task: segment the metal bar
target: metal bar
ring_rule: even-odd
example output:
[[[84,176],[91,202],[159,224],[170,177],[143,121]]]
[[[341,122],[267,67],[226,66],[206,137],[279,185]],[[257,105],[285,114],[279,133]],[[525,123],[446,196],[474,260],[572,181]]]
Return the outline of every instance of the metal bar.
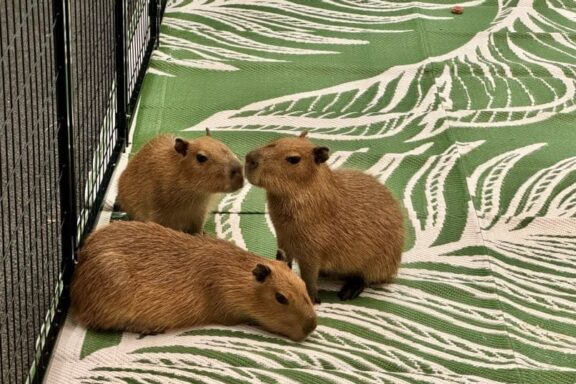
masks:
[[[150,35],[147,45],[145,38],[141,45],[140,50],[145,52],[144,53],[141,60],[137,60],[133,68],[133,73],[130,75],[134,84],[129,101],[129,108],[131,109],[135,107],[143,82],[151,55],[157,44],[158,36],[154,37],[153,30],[154,30],[153,21],[158,19],[152,16],[155,8],[151,5],[157,4],[161,4],[161,2],[157,0],[150,0],[148,11],[148,15],[150,22],[149,26],[147,27],[147,31]],[[137,57],[141,57],[139,52]]]
[[[162,5],[162,0],[150,0],[150,8],[149,12],[151,23],[151,39],[154,43],[154,49],[158,49],[159,45],[160,23],[160,19],[162,11],[161,9]]]
[[[124,0],[116,0],[115,15],[116,54],[116,88],[117,104],[116,121],[119,140],[123,143],[127,143],[128,137],[127,110],[127,98],[126,65],[125,32],[126,26],[125,7]]]
[[[16,148],[14,127],[19,124],[16,110],[10,113],[11,123],[9,137],[12,138],[11,143],[6,142],[7,148],[7,153],[11,155],[11,162],[15,171],[16,157]],[[15,351],[17,350],[16,338],[18,334],[17,329],[17,316],[15,307],[12,304],[7,312],[12,314],[11,320],[12,328],[11,342],[12,350]],[[18,380],[19,370],[18,360],[14,351],[13,356],[9,356],[9,367],[11,367],[12,374],[9,380]],[[8,51],[8,79],[12,79],[14,69],[17,77],[17,59],[14,57],[15,53]],[[10,273],[10,279],[14,286],[15,275],[13,261],[15,256],[18,256],[17,250],[13,247],[9,247],[10,260],[7,267]],[[17,37],[16,32],[17,28],[17,24],[15,20],[14,5],[12,5],[11,13],[11,17],[14,37],[12,45],[15,48],[17,44]],[[16,176],[9,178],[6,194],[16,193]],[[12,234],[17,223],[13,217],[9,217],[8,222],[9,232],[9,236],[17,241],[17,237]],[[9,101],[18,96],[19,90],[10,86],[10,90]],[[16,204],[12,199],[8,199],[8,211],[12,212]],[[7,16],[10,15],[7,3],[5,11]],[[11,65],[12,60],[14,60],[14,66]]]
[[[61,174],[60,181],[60,206],[63,223],[62,236],[63,258],[61,266],[63,270],[69,270],[74,260],[73,256],[76,246],[75,238],[77,214],[74,202],[76,202],[74,172],[75,166],[73,157],[74,147],[72,132],[72,113],[70,67],[70,48],[69,17],[68,13],[69,7],[68,0],[54,0],[53,5],[54,18],[55,22],[54,39],[55,70],[57,75],[56,82],[56,97],[58,129],[58,147],[59,169]]]
[[[7,147],[7,138],[0,137],[0,145],[3,140],[6,147],[0,147],[0,224],[2,229],[0,239],[0,252],[8,254],[7,249],[5,246],[9,240],[7,234],[9,226],[9,221],[5,218],[8,211],[7,202],[4,201],[2,191],[5,182],[9,183],[9,178],[3,174],[4,162],[7,171],[9,171],[9,163]],[[7,20],[0,24],[0,91],[3,95],[2,102],[2,107],[0,110],[0,122],[8,121],[8,113],[7,98],[8,90],[6,89],[7,69],[11,63],[5,63],[3,52],[9,43],[4,44],[5,40],[3,30],[6,29],[6,40],[9,40],[10,33]],[[10,365],[6,360],[11,349],[10,337],[7,329],[5,333],[0,329],[0,381],[6,381],[9,379]],[[6,263],[2,260],[0,264],[2,271],[2,280],[5,282],[1,289],[8,291],[8,279],[7,266],[10,261],[9,258]],[[6,299],[1,309],[3,313],[0,318],[3,322],[8,323],[9,307]],[[0,128],[0,136],[8,136],[8,129],[4,130]],[[6,4],[2,12],[7,8]],[[6,18],[8,13],[4,13]]]

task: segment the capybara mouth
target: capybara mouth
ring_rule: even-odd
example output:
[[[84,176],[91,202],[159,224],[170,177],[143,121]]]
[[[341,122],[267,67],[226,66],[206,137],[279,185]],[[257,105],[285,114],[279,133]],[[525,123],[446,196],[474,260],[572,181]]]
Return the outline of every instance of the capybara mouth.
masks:
[[[226,186],[226,190],[223,192],[233,192],[243,187],[244,183],[244,168],[241,163],[237,162],[230,167],[229,174],[228,182]]]
[[[297,342],[301,342],[305,340],[306,340],[309,335],[308,333],[303,333],[301,334],[296,336],[294,335],[286,335],[287,337],[293,341]]]
[[[317,325],[317,320],[314,318],[310,320],[303,326],[303,332],[307,335],[308,335],[314,331],[316,329]]]
[[[257,171],[255,170],[250,170],[246,169],[246,177],[250,184],[257,186],[258,186],[258,182]]]
[[[231,181],[229,190],[226,192],[233,192],[240,189],[244,186],[244,179],[243,177],[239,177],[232,180]]]

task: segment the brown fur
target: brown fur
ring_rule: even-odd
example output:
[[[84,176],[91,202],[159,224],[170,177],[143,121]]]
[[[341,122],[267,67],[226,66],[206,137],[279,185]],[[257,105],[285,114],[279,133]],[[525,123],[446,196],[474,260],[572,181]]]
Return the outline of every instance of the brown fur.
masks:
[[[209,324],[232,325],[242,323],[257,324],[266,330],[286,336],[296,341],[303,340],[316,326],[316,316],[303,281],[289,269],[285,262],[260,258],[226,241],[206,236],[194,236],[169,229],[153,223],[129,222],[115,222],[90,235],[79,253],[79,262],[74,273],[71,289],[73,314],[77,321],[89,328],[105,330],[124,330],[142,333],[157,333],[166,330]],[[289,303],[283,305],[276,298],[277,293],[283,294]],[[270,274],[262,275],[268,266]]]
[[[241,164],[227,146],[209,136],[202,137],[189,141],[182,140],[170,135],[161,135],[150,141],[136,154],[120,177],[118,191],[118,199],[120,206],[132,219],[140,221],[152,221],[174,229],[192,233],[201,233],[215,193],[231,192],[243,187],[243,174]],[[198,160],[197,155],[204,156],[208,159],[200,164]]]
[[[317,300],[317,278],[320,273],[341,276],[361,285],[358,292],[345,294],[346,284],[339,294],[342,300],[356,297],[367,284],[390,282],[398,272],[404,240],[403,217],[399,204],[388,190],[373,177],[354,170],[331,170],[325,163],[328,157],[328,147],[315,147],[305,136],[297,138],[284,138],[253,151],[246,156],[246,175],[251,183],[266,190],[269,210],[278,238],[278,246],[285,251],[289,260],[297,259],[311,299]],[[300,161],[295,165],[286,160],[290,157],[300,157]]]

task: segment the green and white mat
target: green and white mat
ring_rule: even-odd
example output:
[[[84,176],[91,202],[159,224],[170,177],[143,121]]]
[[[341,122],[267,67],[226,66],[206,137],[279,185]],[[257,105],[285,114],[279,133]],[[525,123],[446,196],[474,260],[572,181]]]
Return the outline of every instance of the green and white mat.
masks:
[[[463,3],[463,15],[452,15],[453,0],[390,1],[380,0],[171,0],[163,23],[160,49],[155,52],[145,81],[136,120],[132,151],[159,133],[173,132],[186,137],[202,135],[206,127],[242,157],[250,149],[277,138],[307,129],[311,139],[332,149],[331,166],[359,168],[380,178],[401,200],[406,210],[408,237],[401,272],[395,284],[365,291],[358,300],[342,303],[335,296],[336,285],[324,282],[317,330],[305,343],[297,344],[251,327],[205,327],[139,339],[133,334],[89,333],[69,320],[61,334],[47,378],[48,383],[405,383],[576,383],[576,2],[572,0],[473,0]],[[206,230],[269,258],[276,250],[273,230],[267,214],[263,192],[248,185],[240,191],[224,197]]]

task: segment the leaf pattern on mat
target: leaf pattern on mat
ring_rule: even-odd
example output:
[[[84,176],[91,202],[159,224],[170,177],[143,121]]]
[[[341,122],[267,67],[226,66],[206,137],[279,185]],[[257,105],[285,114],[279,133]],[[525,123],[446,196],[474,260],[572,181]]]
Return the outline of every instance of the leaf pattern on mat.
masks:
[[[306,3],[284,0],[263,0],[255,2],[236,0],[230,1],[176,0],[169,1],[163,23],[165,33],[161,36],[161,49],[155,53],[155,58],[162,62],[190,68],[226,71],[239,70],[235,63],[248,62],[277,62],[290,60],[292,56],[327,54],[339,54],[338,46],[368,44],[367,40],[357,37],[361,33],[395,34],[409,31],[398,25],[409,21],[418,19],[445,20],[451,16],[429,13],[436,11],[445,11],[450,8],[450,4],[440,4],[427,1],[415,3],[396,4],[389,1],[378,1],[366,2],[338,0],[311,2]],[[464,3],[464,7],[482,4],[485,0],[473,0]],[[185,37],[174,36],[173,32],[184,34]],[[156,74],[169,74],[156,70]]]
[[[446,217],[446,205],[444,189],[446,185],[446,180],[448,175],[456,164],[459,158],[483,143],[482,141],[468,143],[456,143],[448,148],[445,152],[437,156],[430,156],[426,162],[408,182],[406,186],[404,204],[416,232],[416,242],[415,247],[430,247],[443,228]],[[417,212],[413,201],[416,190],[418,184],[425,197],[424,201],[426,205],[426,212]],[[420,224],[419,217],[425,217],[424,223]]]
[[[499,1],[499,13],[488,30],[478,32],[469,42],[449,53],[423,60],[419,63],[392,67],[376,77],[341,84],[320,90],[279,97],[250,104],[238,110],[219,112],[188,130],[203,130],[207,127],[221,130],[270,131],[292,134],[305,127],[312,138],[331,140],[367,140],[394,136],[414,126],[420,131],[412,137],[412,141],[428,139],[438,135],[451,127],[462,129],[503,127],[512,128],[543,121],[558,113],[576,112],[576,41],[572,36],[576,30],[576,10],[545,5],[540,8],[533,7],[531,1]],[[559,32],[543,34],[552,29]]]

